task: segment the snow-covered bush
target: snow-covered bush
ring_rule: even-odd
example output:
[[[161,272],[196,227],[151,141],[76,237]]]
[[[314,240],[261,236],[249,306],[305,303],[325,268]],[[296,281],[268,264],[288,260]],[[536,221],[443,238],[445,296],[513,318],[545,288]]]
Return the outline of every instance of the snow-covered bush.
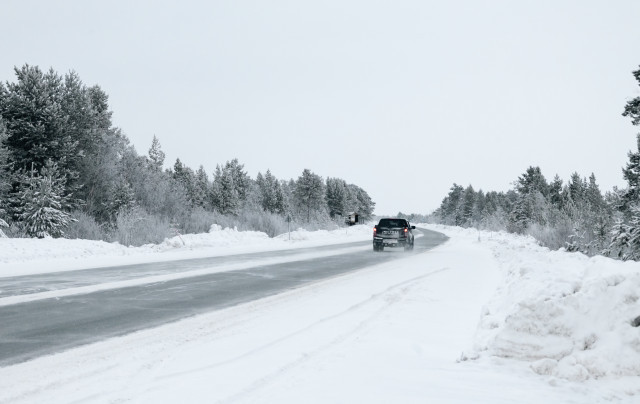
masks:
[[[102,240],[107,239],[108,235],[107,231],[105,231],[104,227],[97,223],[93,217],[82,211],[77,211],[70,213],[74,221],[69,224],[65,233],[65,237],[71,239]]]
[[[149,214],[139,207],[135,207],[127,211],[122,211],[117,215],[116,222],[116,228],[113,234],[114,240],[126,246],[139,246],[152,243],[156,244],[161,242],[166,238],[174,235],[170,223],[165,219]]]

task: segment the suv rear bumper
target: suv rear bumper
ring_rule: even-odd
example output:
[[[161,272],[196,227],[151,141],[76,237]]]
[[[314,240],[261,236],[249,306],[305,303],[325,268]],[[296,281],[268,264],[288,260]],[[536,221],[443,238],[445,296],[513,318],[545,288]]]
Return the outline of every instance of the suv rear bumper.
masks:
[[[396,247],[403,247],[410,244],[410,240],[408,237],[394,238],[385,238],[377,236],[373,238],[373,246]]]

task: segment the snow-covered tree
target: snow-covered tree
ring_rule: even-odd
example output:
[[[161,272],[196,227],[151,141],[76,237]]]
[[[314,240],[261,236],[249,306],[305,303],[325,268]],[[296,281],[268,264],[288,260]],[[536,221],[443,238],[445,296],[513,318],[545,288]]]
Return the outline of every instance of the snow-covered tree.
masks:
[[[38,171],[48,159],[57,162],[59,172],[64,173],[65,181],[72,183],[77,179],[79,163],[85,153],[79,148],[80,140],[76,138],[78,131],[73,130],[75,122],[64,108],[66,94],[62,77],[52,70],[44,74],[38,67],[26,65],[21,68],[15,68],[17,82],[8,84],[0,105],[0,113],[7,127],[8,135],[6,144],[10,149],[13,169],[27,171],[33,168]]]
[[[476,196],[473,188],[470,184],[465,190],[462,196],[461,210],[462,222],[462,226],[468,227],[473,225],[473,214]]]
[[[59,237],[64,235],[64,230],[69,223],[74,220],[67,212],[72,206],[70,195],[65,195],[65,178],[60,173],[57,164],[48,160],[38,173],[35,169],[31,169],[28,173],[23,175],[20,190],[15,196],[17,200],[17,219],[22,225],[27,235],[33,237]]]
[[[640,96],[638,96],[629,101],[628,101],[625,107],[624,111],[622,115],[626,117],[630,117],[632,120],[632,124],[636,126],[640,126]],[[640,69],[632,72],[639,85],[640,83]]]
[[[553,181],[549,184],[549,200],[553,206],[558,209],[562,209],[564,201],[562,194],[563,186],[563,182],[561,178],[556,174]]]
[[[210,200],[209,196],[210,190],[210,184],[208,176],[203,166],[201,164],[195,174],[194,188],[193,197],[195,206],[199,206],[205,208],[210,208]]]
[[[162,151],[160,142],[154,134],[152,144],[148,152],[149,166],[153,169],[157,171],[161,171],[162,170],[165,158],[165,153]]]
[[[113,185],[109,200],[106,203],[106,209],[109,213],[112,220],[115,221],[119,213],[128,211],[136,205],[135,200],[135,194],[133,189],[125,177],[120,177]]]
[[[628,223],[621,220],[616,221],[611,232],[611,242],[608,251],[610,255],[623,260],[640,260],[640,206],[631,206],[630,212],[631,217]]]
[[[268,169],[264,175],[258,173],[256,180],[259,192],[259,197],[260,205],[265,212],[284,214],[285,208],[285,198],[280,183]]]
[[[623,171],[623,177],[627,182],[628,186],[622,196],[622,205],[621,207],[623,212],[630,212],[631,207],[640,201],[640,133],[637,136],[637,151],[633,152],[632,151],[628,152],[629,161]]]
[[[306,220],[310,222],[311,216],[311,212],[319,210],[324,206],[326,206],[324,198],[325,196],[324,183],[322,179],[319,175],[315,174],[308,169],[304,169],[302,175],[297,180],[295,184],[294,194],[297,204],[306,212]]]
[[[9,200],[10,180],[10,171],[8,166],[9,156],[9,149],[4,145],[8,135],[1,116],[0,117],[0,227],[8,227],[6,220],[7,208]],[[0,229],[0,237],[4,236],[4,233]]]
[[[525,172],[524,174],[520,176],[516,182],[516,191],[522,194],[530,194],[537,191],[546,197],[549,191],[548,184],[539,167],[530,166]]]
[[[345,181],[338,178],[327,178],[326,183],[326,199],[330,217],[343,216],[346,214],[347,194],[347,185]]]

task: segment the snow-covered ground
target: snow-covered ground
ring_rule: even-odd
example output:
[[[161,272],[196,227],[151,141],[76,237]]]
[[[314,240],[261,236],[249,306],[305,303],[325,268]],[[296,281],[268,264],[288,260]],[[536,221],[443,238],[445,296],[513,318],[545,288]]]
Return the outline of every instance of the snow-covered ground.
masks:
[[[270,239],[266,233],[225,228],[213,224],[209,233],[177,235],[157,245],[147,245],[139,247],[129,247],[116,243],[109,243],[101,241],[57,239],[22,239],[0,238],[0,277],[23,275],[89,268],[205,257],[318,246],[371,239],[372,225],[359,225],[332,231],[321,230],[312,232],[300,229]]]
[[[264,299],[0,369],[0,403],[124,403],[198,402],[335,403],[439,403],[640,402],[640,328],[631,325],[640,312],[640,264],[585,257],[581,254],[547,251],[528,238],[436,226],[427,226],[450,236],[450,241],[424,254],[408,254],[399,259]],[[364,225],[360,236],[309,234],[307,244],[331,242],[348,237],[370,239],[370,228]],[[219,253],[231,253],[234,247],[220,248]],[[0,239],[0,256],[6,245]]]

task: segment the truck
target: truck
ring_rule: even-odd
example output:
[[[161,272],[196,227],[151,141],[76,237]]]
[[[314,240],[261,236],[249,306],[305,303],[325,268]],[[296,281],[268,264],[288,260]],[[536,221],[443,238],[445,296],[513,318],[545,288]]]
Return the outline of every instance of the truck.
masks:
[[[413,231],[416,227],[411,225],[407,219],[394,218],[382,218],[377,225],[374,226],[373,231],[373,252],[383,252],[385,247],[403,247],[405,251],[413,250],[414,244],[414,236]]]

